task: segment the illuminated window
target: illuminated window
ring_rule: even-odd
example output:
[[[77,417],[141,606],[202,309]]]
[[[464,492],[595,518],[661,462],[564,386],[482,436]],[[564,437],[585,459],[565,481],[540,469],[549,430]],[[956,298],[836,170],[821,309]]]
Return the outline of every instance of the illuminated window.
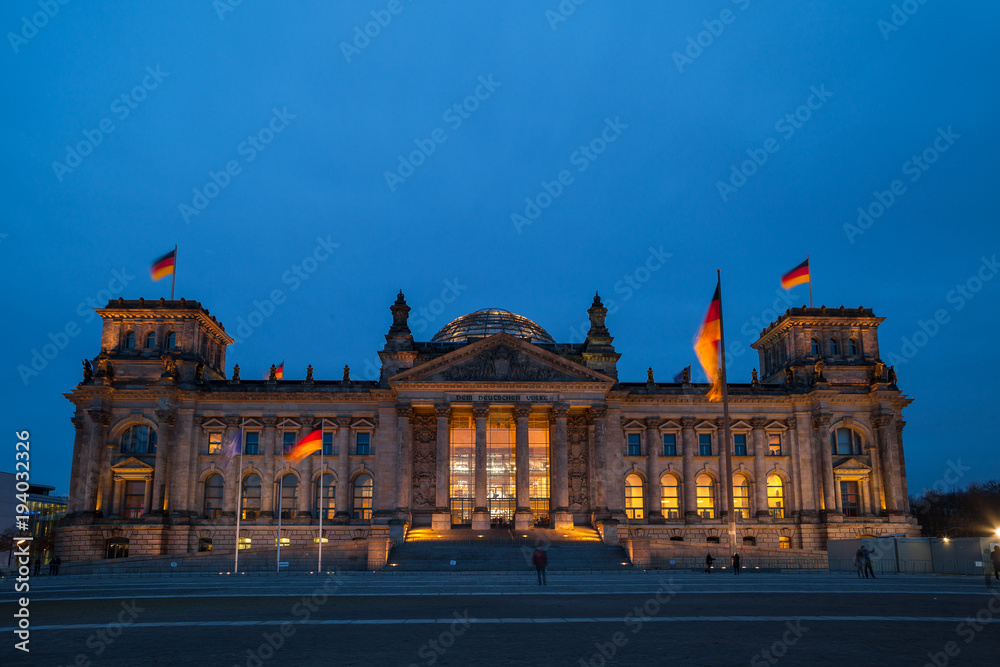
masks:
[[[261,506],[261,482],[260,478],[257,474],[253,473],[246,476],[242,482],[241,501],[242,520],[252,520],[257,518],[260,512]]]
[[[471,524],[475,487],[475,432],[471,414],[454,414],[451,420],[449,466],[450,472],[449,497],[453,524],[465,525]]]
[[[372,515],[374,494],[373,496],[373,478],[365,473],[355,478],[353,486],[353,494],[352,519],[370,521]]]
[[[848,342],[848,348],[850,356],[856,356],[860,355],[860,347],[858,341],[854,338],[850,338]]]
[[[768,509],[771,516],[775,518],[784,518],[785,514],[783,481],[781,477],[773,473],[767,476],[767,495]]]
[[[105,541],[105,559],[125,558],[128,557],[129,549],[129,538],[121,537],[112,537]]]
[[[830,338],[829,343],[830,355],[839,355],[840,351],[839,342],[834,338]]]
[[[697,512],[702,518],[711,519],[715,517],[715,504],[714,481],[708,474],[702,473],[697,476],[695,481],[696,487],[696,492]]]
[[[738,433],[734,435],[734,455],[739,456],[747,456],[747,435]]]
[[[370,455],[370,433],[358,433],[356,437],[356,454],[360,456],[365,456]]]
[[[239,542],[239,550],[247,550],[251,548],[252,542],[252,538],[248,537],[240,537]]]
[[[627,456],[641,456],[641,434],[637,433],[627,433]]]
[[[546,525],[550,523],[550,475],[549,464],[550,460],[549,425],[547,418],[543,416],[529,416],[528,444],[529,448],[528,464],[529,468],[529,494],[531,509],[536,524]]]
[[[221,451],[223,432],[210,432],[209,435],[208,454],[219,454]]]
[[[135,349],[135,341],[136,339],[134,331],[129,331],[125,333],[124,344],[124,349],[130,350]]]
[[[147,349],[155,348],[156,344],[156,337],[155,332],[151,331],[146,334],[144,347]]]
[[[735,517],[743,519],[749,519],[751,507],[750,502],[750,487],[748,478],[744,475],[738,474],[733,477],[733,498]]]
[[[282,519],[291,519],[297,514],[297,503],[298,479],[294,474],[286,473],[281,478],[279,484],[280,490],[279,501],[276,505],[275,510],[280,510],[280,515]]]
[[[676,434],[663,434],[663,456],[677,456],[676,438]]]
[[[224,489],[224,482],[221,474],[212,474],[205,481],[204,509],[205,517],[212,520],[221,516],[223,507]]]
[[[316,488],[316,494],[314,506],[314,512],[318,519],[321,514],[324,521],[333,519],[335,514],[336,483],[332,474],[325,473],[319,479]]]
[[[857,481],[840,481],[842,507],[844,516],[851,517],[855,517],[859,516],[860,503],[859,502],[859,485]]]
[[[779,536],[779,548],[787,549],[791,549],[791,542],[790,537],[784,536]]]
[[[712,449],[711,434],[703,433],[699,435],[699,455],[704,456],[712,456]]]
[[[121,441],[121,452],[135,454],[155,454],[157,439],[156,431],[145,425],[135,425],[128,428],[122,436]]]
[[[125,482],[124,513],[125,518],[137,519],[141,517],[144,513],[145,488],[146,482],[142,480],[129,480]]]
[[[781,442],[781,438],[780,434],[773,433],[768,435],[768,455],[775,456],[782,456]]]
[[[644,504],[643,481],[639,475],[632,473],[627,476],[625,480],[625,512],[628,519],[640,520],[644,519]]]
[[[245,432],[245,445],[244,454],[249,455],[257,455],[259,452],[259,444],[260,434],[256,431]]]
[[[198,552],[207,552],[212,550],[212,538],[199,538]]]
[[[819,343],[817,339],[813,338],[811,341],[811,354],[817,357],[820,353],[820,348]]]
[[[680,504],[679,483],[677,477],[668,473],[661,476],[661,510],[665,519],[676,519],[680,518]]]
[[[838,428],[835,432],[831,433],[831,447],[833,455],[859,455],[863,452],[861,435],[849,428]]]

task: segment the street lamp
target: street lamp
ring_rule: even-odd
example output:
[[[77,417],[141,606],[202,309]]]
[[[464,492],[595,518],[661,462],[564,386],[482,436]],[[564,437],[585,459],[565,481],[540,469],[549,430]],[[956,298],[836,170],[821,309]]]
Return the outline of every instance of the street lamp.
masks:
[[[1000,537],[1000,527],[998,527],[995,532],[998,537]]]

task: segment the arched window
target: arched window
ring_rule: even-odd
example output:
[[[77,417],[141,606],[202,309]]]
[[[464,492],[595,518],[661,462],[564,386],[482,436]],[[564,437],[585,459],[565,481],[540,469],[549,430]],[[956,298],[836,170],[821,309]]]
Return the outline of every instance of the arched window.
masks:
[[[322,514],[323,521],[332,520],[335,514],[336,483],[332,474],[323,474],[317,481],[314,508],[314,513],[318,519]]]
[[[241,499],[242,520],[251,520],[256,519],[260,512],[261,502],[261,481],[259,475],[253,473],[246,476],[242,482]]]
[[[857,339],[852,337],[848,342],[848,348],[850,356],[860,356],[860,347]]]
[[[640,520],[644,519],[644,504],[643,481],[641,477],[634,473],[630,473],[625,480],[625,512],[628,519]]]
[[[702,518],[711,519],[715,517],[715,505],[714,482],[711,476],[705,473],[701,473],[695,478],[696,490],[697,512]]]
[[[811,354],[817,357],[820,353],[820,348],[818,340],[815,338],[811,338]]]
[[[778,475],[773,473],[767,476],[767,495],[768,509],[771,516],[775,518],[784,518],[785,513],[783,479]]]
[[[106,559],[124,558],[128,557],[129,545],[129,538],[121,537],[112,537],[105,540],[106,547],[105,556]]]
[[[176,334],[173,330],[166,333],[165,344],[166,349],[171,350],[176,349]]]
[[[353,485],[352,504],[352,519],[359,520],[370,521],[372,516],[374,493],[373,478],[365,473],[355,478]]]
[[[291,473],[284,474],[279,483],[280,489],[280,495],[276,494],[280,501],[280,515],[282,519],[291,519],[296,515],[297,507],[298,477]],[[279,511],[279,502],[275,502],[275,512]]]
[[[146,334],[144,347],[147,349],[155,348],[156,342],[156,336],[155,332],[151,331]]]
[[[135,332],[130,330],[126,332],[124,339],[124,349],[130,350],[135,348]]]
[[[122,436],[121,441],[121,452],[135,454],[155,454],[157,438],[156,431],[145,425],[137,424],[128,428]]]
[[[679,483],[676,476],[667,472],[661,478],[661,510],[664,518],[669,519],[680,519],[680,507]]]
[[[224,493],[224,481],[220,474],[215,473],[210,475],[205,482],[204,507],[204,514],[207,519],[215,519],[221,516]]]
[[[840,350],[839,343],[836,338],[830,338],[829,343],[830,355],[840,355]]]
[[[863,447],[861,435],[853,430],[845,427],[836,429],[831,435],[831,450],[834,455],[859,455],[863,453]]]
[[[749,519],[751,510],[750,499],[750,488],[749,479],[744,475],[738,474],[733,476],[733,498],[735,517],[742,519]]]

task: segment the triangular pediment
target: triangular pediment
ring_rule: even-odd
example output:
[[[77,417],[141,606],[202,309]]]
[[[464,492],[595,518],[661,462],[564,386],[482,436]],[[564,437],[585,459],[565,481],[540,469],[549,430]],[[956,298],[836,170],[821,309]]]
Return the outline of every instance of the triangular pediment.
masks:
[[[131,456],[111,466],[111,470],[116,477],[120,477],[127,476],[132,478],[139,477],[143,478],[150,477],[153,473],[154,467],[134,457]]]
[[[854,471],[859,472],[871,472],[871,467],[855,458],[851,457],[844,460],[834,466],[834,470],[842,472],[850,472]]]
[[[402,372],[389,379],[391,384],[417,382],[460,383],[464,382],[561,383],[597,383],[613,385],[614,379],[508,334],[500,333],[468,345],[423,364]]]

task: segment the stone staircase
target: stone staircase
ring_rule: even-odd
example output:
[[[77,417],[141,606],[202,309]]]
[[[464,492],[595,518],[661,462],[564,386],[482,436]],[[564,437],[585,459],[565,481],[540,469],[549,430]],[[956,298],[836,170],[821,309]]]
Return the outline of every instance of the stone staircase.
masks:
[[[459,529],[441,531],[425,528],[409,530],[405,542],[391,549],[386,567],[387,571],[476,571],[509,572],[533,570],[532,555],[536,546],[541,546],[548,552],[548,571],[558,572],[613,571],[632,570],[628,557],[623,547],[604,544],[595,530],[585,527],[577,527],[570,530],[534,529],[523,531],[504,529],[479,530]]]

